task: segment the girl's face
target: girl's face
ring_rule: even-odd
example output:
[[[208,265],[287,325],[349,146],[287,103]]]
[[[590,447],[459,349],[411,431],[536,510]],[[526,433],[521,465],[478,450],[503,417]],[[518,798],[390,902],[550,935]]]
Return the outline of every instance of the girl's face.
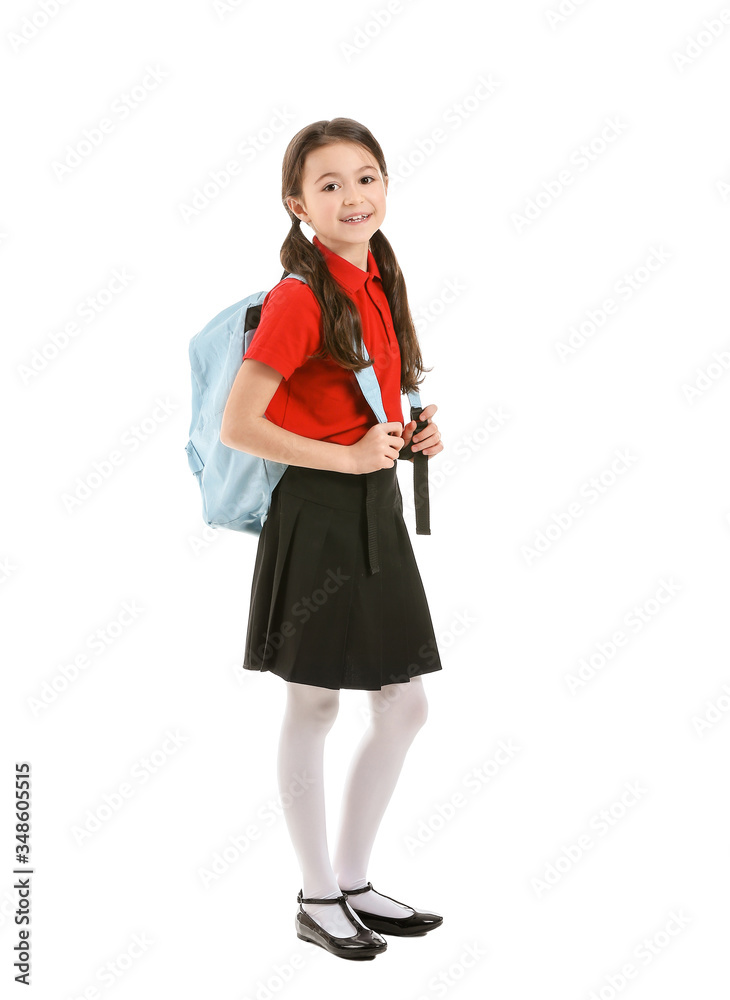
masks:
[[[340,141],[310,152],[306,158],[303,175],[301,199],[289,198],[287,202],[292,212],[302,221],[310,225],[321,242],[335,253],[365,269],[367,265],[368,240],[381,226],[385,216],[388,179],[383,177],[377,165],[376,158],[366,149],[352,143]],[[346,222],[349,217],[367,215],[363,221]]]

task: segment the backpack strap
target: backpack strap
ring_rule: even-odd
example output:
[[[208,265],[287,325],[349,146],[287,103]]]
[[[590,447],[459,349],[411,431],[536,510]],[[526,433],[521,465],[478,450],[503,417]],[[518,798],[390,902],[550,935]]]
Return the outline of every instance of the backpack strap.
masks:
[[[430,534],[430,517],[428,471],[428,456],[421,451],[412,452],[410,444],[402,449],[398,457],[412,458],[413,464],[414,503],[417,534]],[[354,373],[364,395],[380,422],[388,422],[383,406],[381,391],[373,365]],[[407,393],[410,405],[410,419],[416,421],[417,425],[414,434],[421,432],[426,427],[428,422],[419,419],[423,408],[418,390],[412,390]],[[362,347],[365,358],[370,360],[367,349],[363,341]]]
[[[431,534],[430,527],[430,517],[428,471],[428,456],[421,451],[411,452],[413,464],[413,476],[416,529],[417,534]],[[419,433],[427,427],[428,421],[419,419],[422,409],[419,392],[415,390],[408,393],[410,404],[410,418],[418,423],[413,434]]]
[[[421,451],[413,453],[409,444],[401,450],[399,457],[412,458],[416,528],[416,534],[430,534],[430,517],[428,471],[428,457]],[[382,401],[382,395],[373,364],[354,373],[366,400],[377,417],[379,422],[388,422]],[[372,479],[368,478],[368,500],[367,500],[371,571],[377,572],[377,551],[375,540],[374,496],[371,492]],[[415,435],[425,429],[428,422],[419,419],[423,408],[418,390],[412,390],[407,393],[410,406],[410,419],[416,421]],[[306,279],[299,275],[285,271],[282,279],[288,277],[296,278],[306,284]],[[371,360],[363,340],[362,349],[366,360]]]

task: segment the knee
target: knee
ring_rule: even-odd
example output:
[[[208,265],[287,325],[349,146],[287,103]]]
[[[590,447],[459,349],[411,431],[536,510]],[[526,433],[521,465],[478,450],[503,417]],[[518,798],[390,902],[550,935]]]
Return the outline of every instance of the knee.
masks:
[[[420,684],[414,685],[412,681],[408,686],[414,689],[412,695],[409,701],[409,722],[413,730],[417,731],[425,725],[428,717],[428,701],[422,685]]]
[[[296,717],[299,722],[304,722],[323,731],[329,731],[337,718],[339,707],[339,691],[319,688],[312,686],[304,686],[305,690],[292,690],[292,696],[290,700],[290,710]]]
[[[325,694],[318,695],[313,703],[312,710],[312,717],[324,728],[330,729],[334,723],[337,717],[339,708],[339,692],[334,690]]]
[[[428,702],[422,684],[411,682],[391,685],[380,690],[381,698],[372,711],[373,725],[395,726],[400,730],[407,730],[414,734],[423,727],[428,717]]]

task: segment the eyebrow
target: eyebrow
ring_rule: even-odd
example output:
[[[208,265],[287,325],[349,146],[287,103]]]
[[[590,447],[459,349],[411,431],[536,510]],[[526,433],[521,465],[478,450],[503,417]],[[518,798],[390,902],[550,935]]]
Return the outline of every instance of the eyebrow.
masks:
[[[318,184],[322,180],[327,177],[335,177],[339,178],[343,176],[336,172],[327,172],[321,176],[313,183]],[[360,167],[357,172],[361,170],[372,170],[376,172],[377,168],[371,165]]]

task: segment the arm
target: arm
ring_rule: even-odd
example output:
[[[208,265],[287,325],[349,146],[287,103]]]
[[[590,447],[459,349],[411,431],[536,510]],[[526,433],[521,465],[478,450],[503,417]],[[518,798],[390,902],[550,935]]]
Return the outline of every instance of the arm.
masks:
[[[350,446],[308,438],[280,427],[265,417],[265,412],[282,378],[281,374],[269,365],[252,358],[244,360],[234,382],[223,414],[220,439],[224,445],[273,461],[309,468],[342,472],[354,472]]]

